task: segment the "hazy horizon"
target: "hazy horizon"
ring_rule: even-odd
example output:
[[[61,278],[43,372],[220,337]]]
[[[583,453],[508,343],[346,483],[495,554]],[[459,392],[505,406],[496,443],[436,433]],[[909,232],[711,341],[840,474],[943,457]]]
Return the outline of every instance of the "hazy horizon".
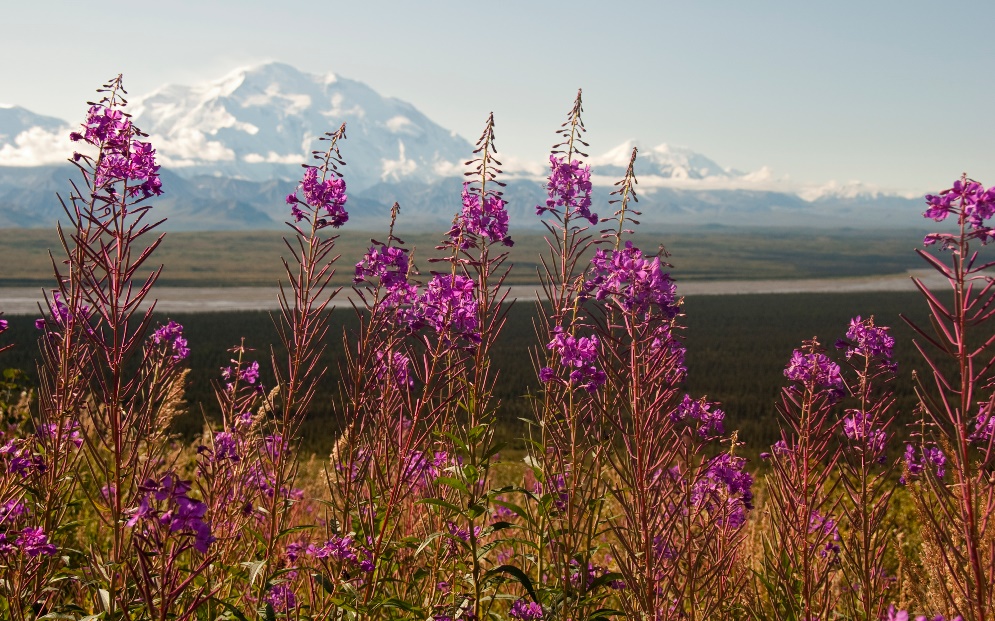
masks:
[[[583,87],[592,153],[603,152],[630,138],[650,146],[662,143],[687,146],[739,171],[769,167],[774,175],[802,184],[858,180],[883,188],[917,193],[944,188],[963,171],[984,182],[995,167],[995,154],[987,144],[995,129],[989,106],[995,87],[985,76],[995,43],[986,37],[956,35],[959,23],[988,23],[995,5],[965,2],[955,6],[918,2],[816,6],[779,2],[750,5],[731,4],[629,3],[623,6],[584,2],[567,5],[506,2],[483,10],[454,2],[423,4],[300,3],[218,2],[208,4],[180,1],[168,10],[109,1],[101,10],[68,2],[40,5],[17,3],[4,10],[9,27],[4,56],[19,58],[0,72],[0,101],[77,123],[97,85],[121,71],[131,92],[140,96],[166,83],[193,84],[217,79],[237,68],[266,61],[282,61],[313,73],[334,73],[368,84],[382,94],[411,102],[437,123],[473,140],[492,109],[497,117],[499,150],[511,160],[542,161],[578,87]],[[123,31],[108,31],[109,23],[128,25]]]

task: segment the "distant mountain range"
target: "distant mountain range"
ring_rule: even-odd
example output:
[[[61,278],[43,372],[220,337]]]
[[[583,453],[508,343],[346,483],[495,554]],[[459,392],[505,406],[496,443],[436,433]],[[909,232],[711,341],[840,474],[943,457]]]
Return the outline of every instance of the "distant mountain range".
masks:
[[[464,161],[471,157],[472,146],[467,140],[433,122],[406,101],[382,97],[363,83],[333,75],[307,74],[285,64],[271,63],[236,71],[216,82],[193,86],[165,86],[129,103],[137,125],[149,134],[158,154],[166,194],[156,201],[158,214],[168,218],[168,228],[186,230],[261,229],[279,227],[287,216],[283,199],[292,189],[311,150],[321,148],[316,138],[346,122],[348,139],[342,146],[349,194],[350,227],[382,229],[391,203],[399,201],[406,228],[444,227],[458,208]],[[640,149],[636,167],[643,223],[654,228],[674,224],[700,224],[833,227],[917,225],[921,219],[921,200],[881,192],[862,184],[829,184],[816,188],[793,188],[766,169],[747,173],[724,167],[690,149],[665,145]],[[49,227],[62,215],[55,193],[66,191],[72,167],[64,163],[73,148],[67,137],[74,125],[15,106],[0,108],[0,227]],[[538,226],[534,206],[545,201],[544,179],[529,170],[510,170],[505,193],[513,226],[528,228]],[[613,183],[623,176],[634,142],[627,142],[591,159],[596,201],[602,216],[611,215],[606,201]]]

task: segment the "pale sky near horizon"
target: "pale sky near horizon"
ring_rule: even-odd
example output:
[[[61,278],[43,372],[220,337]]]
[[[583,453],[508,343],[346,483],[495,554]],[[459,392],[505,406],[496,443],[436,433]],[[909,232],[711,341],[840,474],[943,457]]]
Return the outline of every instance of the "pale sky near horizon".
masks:
[[[453,1],[393,2],[206,1],[178,0],[168,3],[0,2],[3,25],[0,101],[74,122],[82,119],[86,102],[101,82],[121,71],[131,94],[140,96],[165,83],[193,84],[217,79],[237,68],[274,59],[313,73],[333,73],[367,83],[381,94],[407,100],[439,124],[474,141],[489,111],[495,111],[499,152],[520,159],[543,160],[579,86],[585,89],[585,117],[594,156],[632,138],[649,147],[665,142],[689,147],[724,165],[748,172],[766,166],[797,183],[862,181],[888,189],[918,192],[941,190],[963,171],[987,185],[995,185],[995,78],[995,38],[988,34],[995,18],[995,2],[849,1],[826,3],[788,1],[610,2],[545,2],[506,0],[486,4]]]

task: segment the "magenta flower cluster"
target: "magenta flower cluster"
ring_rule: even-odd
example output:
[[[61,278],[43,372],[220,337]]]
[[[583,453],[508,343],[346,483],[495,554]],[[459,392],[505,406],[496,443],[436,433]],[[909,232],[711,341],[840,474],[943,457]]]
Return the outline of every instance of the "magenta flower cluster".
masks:
[[[375,355],[376,359],[375,376],[379,381],[386,381],[389,377],[398,388],[407,389],[414,387],[414,381],[411,375],[410,364],[410,360],[407,355],[399,351],[389,352],[378,351]]]
[[[984,223],[995,214],[995,187],[986,189],[978,182],[964,178],[955,180],[951,187],[936,195],[927,195],[925,199],[928,207],[922,216],[939,222],[944,220],[953,213],[971,228],[971,232],[966,238],[974,238],[986,243],[995,238],[995,230]],[[924,245],[931,245],[941,241],[945,248],[954,245],[955,235],[943,233],[931,233],[924,238]]]
[[[330,559],[338,561],[350,567],[355,567],[366,573],[372,572],[375,567],[368,551],[356,546],[352,535],[340,536],[334,535],[320,546],[310,545],[306,549],[307,554],[315,558],[325,560]]]
[[[60,291],[53,291],[49,305],[52,321],[61,328],[65,328],[71,320],[78,322],[84,322],[88,320],[92,314],[89,306],[80,302],[75,310],[70,309],[68,305],[63,301]],[[36,329],[43,330],[47,327],[45,318],[38,318],[35,322]]]
[[[847,415],[843,419],[843,432],[845,436],[872,455],[879,456],[883,461],[887,438],[887,434],[882,429],[874,427],[874,420],[858,410],[848,410]]]
[[[980,443],[986,443],[990,441],[995,431],[995,414],[991,414],[991,407],[987,404],[982,404],[979,409],[979,413],[974,420],[974,429],[969,438],[971,442]]]
[[[546,347],[560,357],[560,364],[570,370],[568,381],[571,385],[583,388],[593,393],[604,384],[607,378],[606,374],[597,367],[596,363],[599,353],[600,342],[597,335],[579,338],[564,331],[561,327],[557,327],[552,341]],[[540,370],[539,377],[542,382],[548,383],[558,376],[551,367],[545,367]]]
[[[891,361],[895,340],[888,332],[888,327],[874,325],[872,319],[863,320],[859,315],[852,319],[845,337],[836,343],[837,348],[846,350],[845,354],[848,360],[855,355],[872,357],[879,357]]]
[[[523,599],[518,599],[512,605],[509,612],[509,616],[514,619],[518,619],[522,621],[532,621],[543,618],[543,608],[539,603]]]
[[[592,277],[584,283],[586,293],[593,293],[597,300],[613,299],[623,310],[642,313],[649,312],[654,305],[667,317],[674,317],[678,311],[675,285],[669,274],[663,271],[659,257],[648,258],[628,240],[622,249],[610,251],[599,249],[591,261]]]
[[[155,522],[168,528],[171,533],[185,533],[193,536],[195,549],[202,553],[206,553],[209,547],[215,540],[209,523],[204,520],[208,508],[204,503],[190,497],[191,486],[189,481],[182,480],[175,474],[170,472],[158,480],[147,480],[140,486],[144,493],[138,506],[129,510],[131,516],[125,525],[133,527],[149,522]]]
[[[817,511],[813,510],[809,517],[809,532],[819,534],[827,538],[827,542],[819,554],[824,558],[831,554],[835,557],[840,551],[839,543],[841,539],[837,523],[834,519],[828,516],[824,516]]]
[[[507,246],[513,246],[513,240],[508,236],[509,221],[505,202],[500,196],[488,193],[482,202],[480,194],[470,190],[469,184],[464,183],[461,197],[462,205],[462,210],[448,236],[454,241],[460,239],[462,231],[480,237],[492,243],[499,242]]]
[[[411,331],[416,331],[428,326],[449,343],[462,339],[472,344],[480,341],[474,280],[464,275],[437,274],[429,281],[425,291],[411,307],[402,309],[401,317],[407,324]]]
[[[407,458],[404,470],[404,480],[410,482],[414,487],[422,489],[426,488],[430,485],[441,475],[449,460],[449,454],[445,451],[436,451],[432,454],[421,451],[415,451]]]
[[[793,381],[812,386],[817,389],[827,389],[833,399],[837,399],[842,396],[843,388],[843,382],[839,366],[823,353],[807,353],[795,349],[784,373],[785,377]]]
[[[95,184],[100,187],[119,182],[138,182],[128,189],[128,196],[135,196],[141,193],[144,198],[162,194],[162,187],[155,158],[155,152],[150,143],[133,140],[139,133],[130,120],[120,109],[107,107],[101,104],[94,104],[90,109],[82,132],[71,132],[70,139],[75,142],[82,141],[102,149],[97,164]],[[80,155],[73,156],[78,160]]]
[[[27,518],[30,512],[23,502],[12,500],[0,505],[0,556],[10,556],[20,553],[29,557],[46,556],[54,556],[57,552],[56,546],[50,543],[44,529],[40,527],[23,526],[18,531],[18,526]]]
[[[23,438],[12,438],[0,446],[0,462],[4,467],[4,472],[16,474],[22,478],[26,478],[32,474],[45,471],[46,465],[42,456],[34,452],[30,443]]]
[[[272,607],[274,612],[281,614],[287,614],[297,609],[298,604],[296,596],[291,587],[285,583],[273,585],[263,600]]]
[[[236,378],[250,385],[256,385],[259,379],[259,365],[258,361],[253,361],[241,368],[235,367],[225,367],[221,369],[221,375],[226,381],[226,388],[231,391],[234,386],[234,381]]]
[[[932,467],[935,471],[936,477],[941,479],[945,476],[946,468],[946,456],[940,448],[935,446],[929,446],[923,447],[918,458],[916,448],[911,444],[907,444],[904,456],[904,464],[909,476],[913,481],[917,478],[924,472],[927,467]],[[909,480],[904,473],[898,481],[903,485],[908,483]]]
[[[183,326],[172,320],[155,330],[152,336],[152,342],[158,345],[165,344],[172,350],[171,358],[175,361],[179,361],[187,357],[190,352],[187,341],[182,335]]]
[[[693,507],[707,510],[712,513],[720,513],[725,506],[725,515],[719,518],[721,524],[727,524],[736,530],[745,524],[747,517],[747,512],[753,509],[753,495],[752,490],[753,478],[746,470],[746,459],[725,453],[721,453],[710,461],[703,477],[698,480],[692,488],[691,500]]]
[[[548,196],[545,206],[536,205],[536,214],[541,216],[546,211],[556,212],[558,208],[564,208],[565,215],[569,217],[577,215],[594,225],[598,223],[599,219],[597,214],[591,212],[592,200],[591,195],[592,191],[591,174],[590,166],[583,165],[577,160],[567,162],[565,157],[557,157],[551,154],[550,159],[551,172],[547,185]]]
[[[417,286],[408,282],[409,260],[407,252],[402,248],[382,244],[371,246],[360,262],[356,264],[355,271],[354,284],[371,283],[373,278],[378,279],[381,286],[385,289],[384,304],[393,308],[409,303],[417,297]]]
[[[671,420],[676,423],[690,423],[696,425],[699,436],[703,438],[708,438],[724,434],[724,427],[723,422],[726,414],[713,403],[708,402],[704,399],[694,400],[689,395],[685,395],[681,403],[670,415]]]
[[[313,210],[315,228],[323,228],[329,226],[337,229],[348,220],[348,214],[344,208],[347,201],[345,180],[335,175],[322,181],[318,179],[318,168],[311,166],[307,166],[306,171],[296,191],[286,197],[286,203],[290,205],[292,214],[297,222],[307,219],[308,215],[300,206],[303,205]],[[298,192],[303,192],[304,196],[303,202],[298,196]]]

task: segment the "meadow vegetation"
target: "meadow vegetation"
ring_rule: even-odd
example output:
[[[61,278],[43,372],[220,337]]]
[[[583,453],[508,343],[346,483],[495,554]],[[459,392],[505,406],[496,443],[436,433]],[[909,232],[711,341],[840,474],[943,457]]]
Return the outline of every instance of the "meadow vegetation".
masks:
[[[990,620],[995,612],[995,406],[991,328],[995,282],[979,249],[994,238],[995,192],[964,176],[926,202],[926,218],[955,226],[926,236],[916,259],[941,274],[950,288],[934,293],[919,280],[918,311],[907,296],[757,296],[738,298],[738,319],[727,298],[682,299],[664,249],[633,233],[639,218],[634,150],[608,205],[592,204],[580,91],[551,149],[547,201],[535,210],[545,234],[525,268],[541,292],[540,309],[507,305],[513,249],[491,115],[472,155],[453,226],[413,258],[397,203],[385,230],[340,263],[338,229],[348,225],[345,124],[325,136],[285,203],[289,229],[279,251],[280,309],[263,323],[259,314],[161,318],[142,304],[154,298],[164,240],[154,201],[163,192],[153,147],[130,121],[120,76],[104,86],[73,139],[78,173],[68,186],[43,316],[30,325],[0,318],[0,339],[18,334],[37,345],[36,375],[5,373],[2,390],[5,425],[0,442],[0,614],[9,619],[205,619],[733,619]],[[328,307],[343,276],[356,296],[352,315]],[[854,231],[861,258],[866,264],[885,243]],[[191,252],[184,279],[209,257]],[[782,277],[801,268],[778,259]],[[890,326],[900,309],[908,328]]]

